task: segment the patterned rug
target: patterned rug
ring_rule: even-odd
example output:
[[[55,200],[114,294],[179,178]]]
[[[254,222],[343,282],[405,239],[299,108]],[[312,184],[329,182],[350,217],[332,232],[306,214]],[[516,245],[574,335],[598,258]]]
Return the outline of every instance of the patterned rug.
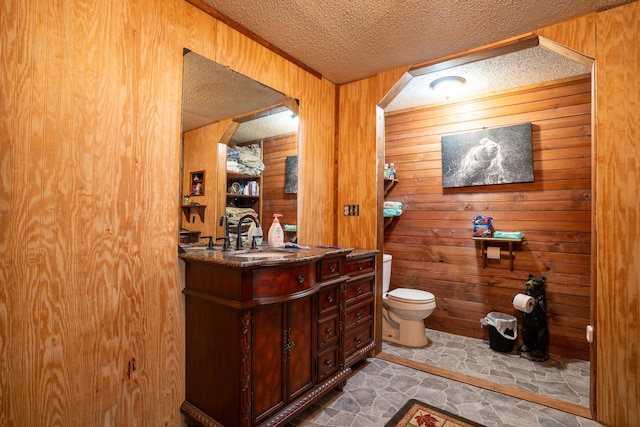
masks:
[[[384,427],[408,427],[412,426],[421,427],[483,427],[483,425],[426,404],[417,400],[412,399],[407,402],[393,417]]]

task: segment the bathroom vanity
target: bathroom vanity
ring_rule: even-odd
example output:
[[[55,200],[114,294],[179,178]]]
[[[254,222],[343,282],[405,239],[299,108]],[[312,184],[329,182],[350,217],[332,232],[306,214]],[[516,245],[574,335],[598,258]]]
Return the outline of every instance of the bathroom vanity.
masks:
[[[356,277],[356,286],[351,292],[348,268],[371,275],[375,278],[375,251],[372,265],[360,261],[371,259],[356,251],[355,258],[350,255],[353,249],[313,249],[309,251],[272,252],[230,251],[200,251],[179,255],[185,263],[186,359],[186,399],[181,408],[190,423],[208,426],[277,426],[285,423],[332,389],[344,386],[352,364],[365,357],[373,347],[373,288]],[[363,309],[369,299],[371,308]],[[349,354],[349,364],[344,360]]]

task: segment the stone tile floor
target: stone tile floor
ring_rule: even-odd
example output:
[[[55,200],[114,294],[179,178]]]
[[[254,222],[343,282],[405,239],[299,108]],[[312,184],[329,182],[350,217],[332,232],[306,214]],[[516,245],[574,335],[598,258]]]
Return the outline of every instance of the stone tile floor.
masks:
[[[534,427],[538,426],[553,427],[567,426],[590,427],[601,426],[597,422],[541,405],[441,377],[375,358],[371,358],[355,366],[354,371],[343,391],[333,390],[314,405],[289,423],[288,427],[301,426],[313,427],[318,426],[383,426],[404,404],[408,399],[414,398],[491,427],[495,426]],[[583,401],[585,392],[584,379],[586,374],[586,392],[588,392],[588,362],[577,362],[554,357],[543,366],[517,367],[520,357],[515,354],[502,354],[489,349],[488,342],[469,343],[467,338],[443,335],[434,331],[427,331],[432,343],[424,349],[416,350],[384,343],[382,351],[404,355],[409,349],[413,354],[406,354],[423,362],[425,357],[432,358],[442,365],[479,372],[484,376],[494,375],[498,382],[507,378],[509,384],[531,384],[525,389],[552,389],[557,396],[557,389],[565,391],[572,390],[567,398]],[[567,378],[565,386],[542,386],[536,382],[522,381],[522,377],[559,379],[558,375]],[[517,375],[503,373],[506,369],[517,371]],[[418,355],[423,352],[435,353],[428,356]],[[565,373],[552,373],[554,369]],[[567,375],[568,371],[580,373]],[[466,356],[461,356],[465,352],[471,352]],[[583,385],[575,385],[575,380]],[[574,389],[581,390],[578,394]]]
[[[534,362],[519,356],[515,347],[512,353],[503,353],[491,350],[488,341],[460,336],[427,329],[426,331],[430,342],[426,347],[418,349],[410,348],[383,342],[383,352],[479,378],[486,379],[499,384],[507,385],[586,407],[589,408],[590,378],[590,365],[588,361],[570,359],[552,354],[547,362]]]

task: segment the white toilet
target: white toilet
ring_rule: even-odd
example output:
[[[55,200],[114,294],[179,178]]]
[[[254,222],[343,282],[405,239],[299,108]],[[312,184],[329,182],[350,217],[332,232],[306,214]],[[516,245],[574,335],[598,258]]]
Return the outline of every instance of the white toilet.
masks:
[[[429,341],[426,335],[424,321],[433,311],[436,307],[435,297],[432,293],[415,289],[399,288],[389,291],[392,259],[391,254],[383,254],[383,305],[382,336],[383,340],[411,347],[424,347]]]

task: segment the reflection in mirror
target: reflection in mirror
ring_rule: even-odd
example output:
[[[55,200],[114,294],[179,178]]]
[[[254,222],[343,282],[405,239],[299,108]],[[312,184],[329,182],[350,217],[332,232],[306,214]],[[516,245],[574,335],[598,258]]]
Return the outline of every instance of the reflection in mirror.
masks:
[[[238,220],[244,215],[256,213],[266,236],[274,213],[283,214],[282,224],[286,226],[288,240],[295,240],[297,219],[297,194],[286,191],[285,168],[297,154],[298,104],[296,100],[202,56],[185,49],[184,60],[182,122],[182,189],[180,233],[180,243],[204,243],[199,240],[206,235],[218,240],[224,237],[226,226],[222,226],[220,218],[228,214],[232,244],[234,243]],[[207,191],[202,194],[191,191],[190,175],[195,171],[205,171]],[[249,224],[243,221],[242,232],[246,234]],[[245,246],[248,239],[243,238]]]

